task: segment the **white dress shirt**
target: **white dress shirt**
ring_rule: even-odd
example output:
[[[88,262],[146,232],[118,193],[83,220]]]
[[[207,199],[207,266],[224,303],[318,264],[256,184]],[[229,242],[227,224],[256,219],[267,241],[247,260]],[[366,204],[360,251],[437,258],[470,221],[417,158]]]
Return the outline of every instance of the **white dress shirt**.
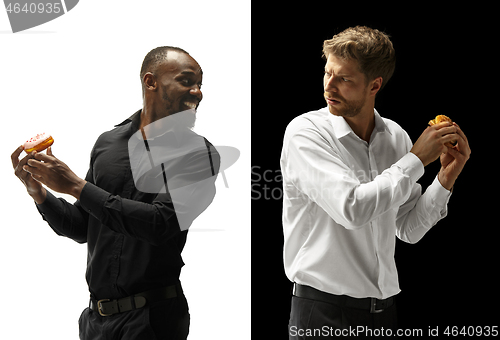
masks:
[[[284,193],[283,198],[284,262],[286,276],[293,282],[310,286],[325,292],[359,298],[370,297],[384,299],[400,292],[394,255],[396,236],[405,242],[414,243],[420,240],[427,231],[447,214],[447,204],[451,193],[440,185],[437,177],[423,194],[417,180],[424,174],[424,166],[417,156],[410,152],[412,143],[408,135],[397,123],[381,117],[375,109],[375,126],[368,144],[358,137],[343,118],[330,114],[328,108],[303,114],[293,119],[286,129],[281,157],[281,167]]]

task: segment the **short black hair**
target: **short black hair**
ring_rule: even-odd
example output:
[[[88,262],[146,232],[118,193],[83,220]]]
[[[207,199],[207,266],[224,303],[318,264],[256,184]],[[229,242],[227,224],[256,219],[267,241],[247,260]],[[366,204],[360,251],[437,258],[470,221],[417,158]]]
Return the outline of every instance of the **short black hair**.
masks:
[[[161,46],[163,47],[158,47],[152,50],[146,55],[142,64],[140,75],[141,83],[145,73],[153,71],[161,61],[166,60],[168,51],[175,51],[183,53],[188,55],[190,54],[181,48],[170,46]]]

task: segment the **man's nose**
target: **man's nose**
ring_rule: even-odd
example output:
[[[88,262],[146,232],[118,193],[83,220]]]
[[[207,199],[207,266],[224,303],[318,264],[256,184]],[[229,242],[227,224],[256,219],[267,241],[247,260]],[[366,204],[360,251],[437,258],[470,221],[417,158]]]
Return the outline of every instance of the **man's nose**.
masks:
[[[200,101],[201,101],[203,97],[202,92],[199,86],[197,84],[190,89],[190,94],[194,96]]]
[[[328,78],[325,77],[324,84],[324,90],[328,92],[337,92],[337,88],[335,85],[335,79],[333,75]]]

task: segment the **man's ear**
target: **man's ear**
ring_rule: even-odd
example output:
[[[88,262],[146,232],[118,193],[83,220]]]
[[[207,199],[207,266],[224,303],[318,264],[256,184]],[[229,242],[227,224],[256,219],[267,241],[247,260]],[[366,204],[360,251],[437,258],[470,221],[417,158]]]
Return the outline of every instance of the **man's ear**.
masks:
[[[370,84],[370,94],[372,95],[376,95],[378,91],[379,91],[381,87],[383,82],[383,78],[381,77],[376,77]]]
[[[143,77],[143,85],[145,90],[147,90],[156,91],[157,87],[157,82],[155,77],[151,72],[147,72]]]

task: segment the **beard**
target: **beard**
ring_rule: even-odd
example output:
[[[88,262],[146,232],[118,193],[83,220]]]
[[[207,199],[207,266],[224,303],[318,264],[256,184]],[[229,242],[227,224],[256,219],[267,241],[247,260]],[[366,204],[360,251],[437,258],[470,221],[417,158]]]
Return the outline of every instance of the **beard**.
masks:
[[[342,97],[338,95],[334,96],[327,92],[325,92],[325,95],[333,99],[338,99],[341,103],[334,106],[328,105],[329,111],[333,114],[337,116],[348,117],[352,117],[356,116],[360,113],[366,102],[366,95],[362,99],[356,100],[347,100]]]

